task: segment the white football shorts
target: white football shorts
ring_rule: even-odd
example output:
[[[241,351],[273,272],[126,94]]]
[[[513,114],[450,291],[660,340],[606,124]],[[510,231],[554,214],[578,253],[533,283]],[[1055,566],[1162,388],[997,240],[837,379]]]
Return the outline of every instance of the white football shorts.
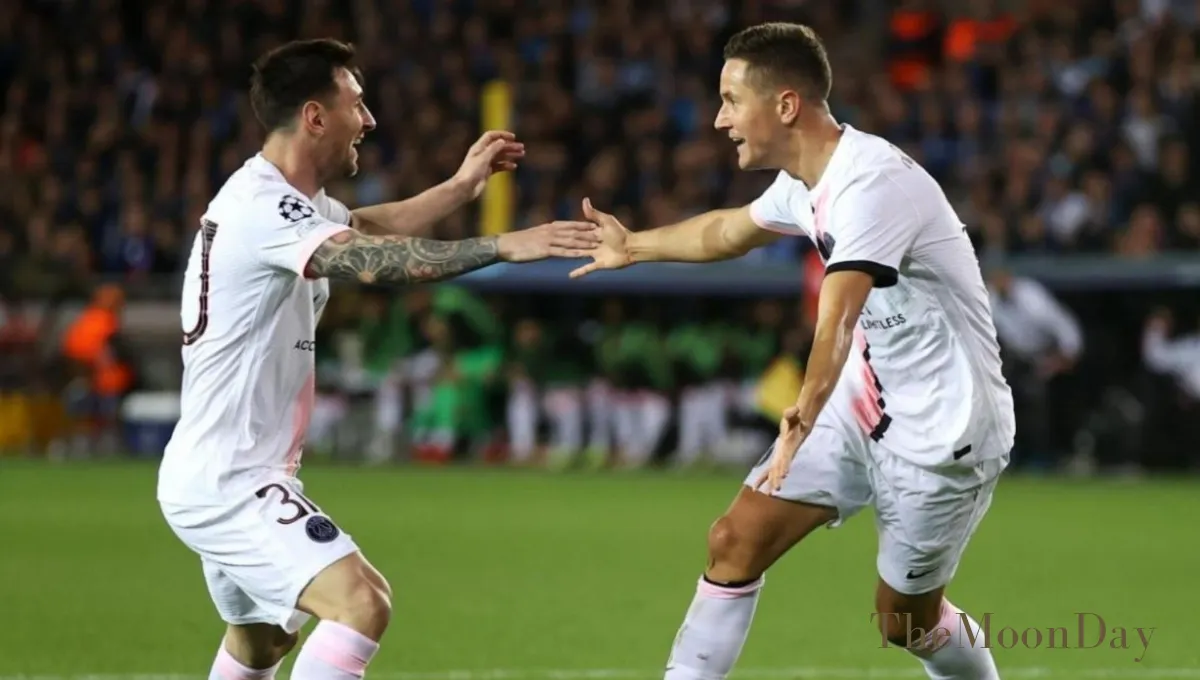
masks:
[[[231,624],[267,623],[277,625],[290,633],[297,632],[311,617],[295,608],[302,591],[324,568],[359,550],[351,536],[343,531],[303,493],[303,484],[295,478],[285,478],[264,485],[240,498],[222,505],[208,506],[161,504],[162,511],[170,527],[183,543],[200,556],[203,571],[213,603],[224,621]]]
[[[968,542],[988,509],[998,478],[1008,464],[1008,455],[944,474],[921,468],[881,448],[854,426],[843,426],[835,418],[820,419],[801,446],[779,490],[770,494],[783,499],[835,508],[838,517],[828,525],[836,528],[868,505],[874,507],[879,544],[876,566],[880,577],[897,592],[910,595],[922,594],[948,584],[953,578]],[[746,477],[745,484],[751,488],[769,467],[774,444]]]

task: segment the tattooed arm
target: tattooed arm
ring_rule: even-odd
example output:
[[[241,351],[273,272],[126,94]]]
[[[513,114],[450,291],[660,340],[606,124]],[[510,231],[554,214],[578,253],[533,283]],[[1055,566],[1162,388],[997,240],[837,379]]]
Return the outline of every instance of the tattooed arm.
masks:
[[[438,281],[466,273],[500,261],[499,237],[486,237],[455,241],[442,241],[402,236],[369,236],[354,230],[346,230],[332,236],[319,246],[312,256],[305,273],[310,278],[327,278],[353,280],[367,284],[403,284]]]
[[[405,236],[369,236],[352,229],[333,234],[314,250],[304,271],[306,277],[352,280],[367,284],[406,284],[435,282],[461,275],[501,261],[525,262],[555,257],[581,257],[588,254],[598,240],[594,225],[588,222],[556,222],[492,237],[482,237],[456,241],[441,241]]]

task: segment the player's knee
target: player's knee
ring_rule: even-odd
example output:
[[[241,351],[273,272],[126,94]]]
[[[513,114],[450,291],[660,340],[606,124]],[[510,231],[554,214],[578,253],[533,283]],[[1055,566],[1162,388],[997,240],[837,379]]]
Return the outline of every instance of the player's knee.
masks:
[[[720,516],[711,526],[708,533],[708,550],[711,561],[722,561],[735,553],[739,542],[738,534],[733,523],[728,516]]]
[[[720,571],[725,580],[746,580],[759,577],[756,566],[755,545],[729,516],[725,515],[717,519],[710,528],[708,536],[709,561],[715,571]]]

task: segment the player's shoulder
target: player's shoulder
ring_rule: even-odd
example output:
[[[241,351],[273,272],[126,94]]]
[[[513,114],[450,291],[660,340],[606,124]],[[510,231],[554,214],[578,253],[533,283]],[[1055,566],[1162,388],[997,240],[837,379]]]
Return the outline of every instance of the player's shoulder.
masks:
[[[807,198],[809,195],[809,188],[804,182],[792,176],[787,172],[783,170],[779,170],[770,185],[768,185],[764,192],[778,197],[794,198]]]
[[[244,222],[259,225],[268,214],[277,213],[282,217],[285,208],[308,203],[301,193],[290,187],[282,177],[272,173],[266,163],[257,155],[246,160],[244,164],[228,177],[209,204],[207,218],[222,225]],[[309,209],[316,210],[309,204]]]
[[[834,183],[844,188],[868,185],[882,185],[903,175],[916,168],[916,163],[909,156],[887,139],[845,125],[841,142],[845,147],[838,150],[846,152],[834,169]]]
[[[940,186],[913,158],[886,138],[857,130],[847,125],[844,134],[845,151],[833,171],[834,177],[830,178],[835,199],[865,207],[881,203],[894,206],[905,204],[919,205],[922,213],[933,204],[940,204],[945,199]]]
[[[349,224],[350,213],[344,204],[328,196],[323,189],[311,198],[289,183],[283,175],[259,154],[255,154],[228,178],[209,206],[208,219],[221,223],[243,223],[253,230],[287,227],[311,220],[315,217],[323,218],[343,224]]]

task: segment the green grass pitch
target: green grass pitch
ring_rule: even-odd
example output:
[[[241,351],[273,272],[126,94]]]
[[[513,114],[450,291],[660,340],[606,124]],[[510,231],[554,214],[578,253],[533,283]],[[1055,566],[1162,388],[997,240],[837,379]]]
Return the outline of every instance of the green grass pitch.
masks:
[[[396,615],[368,677],[402,680],[651,680],[658,677],[704,562],[706,529],[738,489],[738,476],[660,473],[556,474],[487,469],[366,469],[310,466],[303,472],[308,494],[352,534],[394,587]],[[993,628],[1068,628],[1070,647],[995,648],[1004,678],[1200,678],[1200,483],[1193,481],[1070,481],[1011,477],[1002,482],[990,512],[970,547],[950,592],[951,599],[978,616],[990,611]],[[197,562],[164,525],[154,499],[155,468],[145,463],[48,464],[0,461],[0,680],[31,674],[53,678],[176,674],[197,679],[205,677],[222,629],[208,599]],[[839,530],[818,532],[771,571],[735,678],[923,678],[919,666],[898,649],[883,649],[870,620],[875,578],[875,528],[868,512]],[[1078,612],[1100,615],[1109,630],[1099,647],[1078,649]],[[1127,648],[1112,648],[1114,627],[1128,629]],[[1089,619],[1084,644],[1092,646],[1099,634],[1096,619]],[[1154,629],[1144,649],[1137,628]]]

